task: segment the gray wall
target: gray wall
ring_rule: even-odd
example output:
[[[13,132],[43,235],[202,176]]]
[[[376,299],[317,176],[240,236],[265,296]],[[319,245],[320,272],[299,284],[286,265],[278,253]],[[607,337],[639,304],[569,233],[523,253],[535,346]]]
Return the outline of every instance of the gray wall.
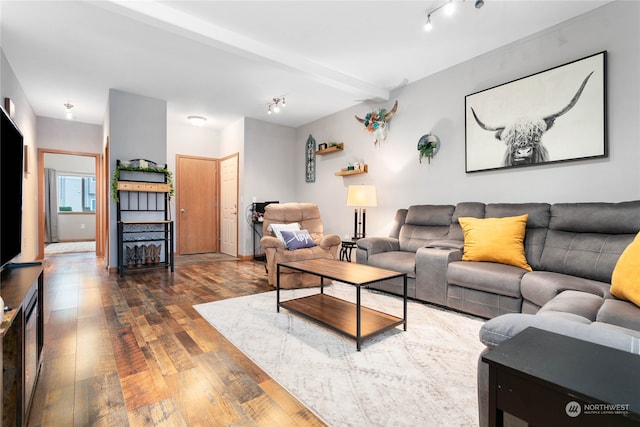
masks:
[[[112,89],[109,92],[108,117],[105,121],[109,124],[108,133],[110,144],[109,177],[113,176],[117,160],[144,159],[150,160],[163,165],[167,163],[167,112],[166,101]],[[111,201],[109,213],[110,233],[110,258],[109,264],[112,268],[117,266],[117,226],[116,203]]]
[[[244,122],[244,169],[242,175],[238,220],[239,236],[239,254],[248,255],[253,253],[253,240],[251,224],[248,220],[248,216],[253,200],[260,201],[277,200],[281,202],[303,201],[300,196],[296,194],[294,183],[297,177],[297,167],[298,160],[296,150],[290,148],[298,143],[295,138],[295,129],[284,126],[247,118]]]
[[[640,2],[613,2],[594,11],[411,84],[395,92],[391,101],[380,105],[362,105],[338,113],[297,129],[295,150],[298,170],[294,181],[298,198],[316,202],[321,206],[326,231],[344,234],[352,231],[353,210],[346,207],[347,186],[351,184],[375,184],[378,191],[378,207],[367,209],[367,229],[370,235],[387,235],[395,209],[417,204],[455,203],[461,201],[506,202],[541,201],[551,202],[614,201],[640,199],[640,128],[638,122],[640,113]],[[608,51],[607,68],[609,158],[469,174],[465,173],[465,125],[464,99],[466,95],[578,59],[604,50]],[[392,121],[388,138],[377,150],[371,141],[371,137],[353,117],[381,107],[390,108],[394,99],[399,100],[399,109]],[[334,140],[345,142],[345,151],[317,157],[317,178],[314,184],[303,183],[303,144],[310,133],[319,143]],[[443,147],[430,164],[418,162],[417,141],[431,131],[440,137]],[[369,174],[342,178],[334,176],[334,172],[354,161],[369,163]]]

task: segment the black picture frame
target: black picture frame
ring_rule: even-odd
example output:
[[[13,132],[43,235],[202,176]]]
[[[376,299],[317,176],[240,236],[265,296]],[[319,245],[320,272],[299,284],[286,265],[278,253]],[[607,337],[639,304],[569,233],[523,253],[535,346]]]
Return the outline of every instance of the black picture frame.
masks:
[[[598,53],[500,85],[465,96],[465,171],[469,173],[483,171],[608,157],[606,85],[606,50]]]

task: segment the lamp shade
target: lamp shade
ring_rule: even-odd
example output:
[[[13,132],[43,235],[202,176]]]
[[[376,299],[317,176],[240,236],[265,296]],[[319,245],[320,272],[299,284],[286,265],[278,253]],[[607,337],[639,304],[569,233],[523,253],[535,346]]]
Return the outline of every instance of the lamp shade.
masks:
[[[377,206],[377,201],[376,190],[375,186],[371,185],[350,185],[348,188],[347,202],[347,206],[362,207],[373,207]]]

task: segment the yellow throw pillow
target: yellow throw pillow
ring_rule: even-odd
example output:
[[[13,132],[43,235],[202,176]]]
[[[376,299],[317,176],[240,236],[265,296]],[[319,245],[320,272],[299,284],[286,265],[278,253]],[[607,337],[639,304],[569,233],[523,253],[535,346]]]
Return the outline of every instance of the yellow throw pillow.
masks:
[[[612,295],[624,300],[630,301],[639,306],[640,306],[640,232],[623,252],[615,265],[612,275],[612,281],[610,291]]]
[[[462,261],[487,261],[511,265],[532,271],[526,259],[524,248],[524,239],[528,214],[518,216],[499,218],[486,218],[460,217],[459,221],[464,233],[464,249]]]

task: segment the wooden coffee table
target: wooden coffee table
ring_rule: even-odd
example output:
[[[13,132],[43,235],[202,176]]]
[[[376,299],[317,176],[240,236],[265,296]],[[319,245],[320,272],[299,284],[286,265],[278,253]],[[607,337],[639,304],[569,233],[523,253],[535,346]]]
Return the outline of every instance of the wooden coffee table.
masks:
[[[356,348],[360,352],[362,341],[373,336],[401,325],[407,330],[407,275],[403,273],[355,263],[347,263],[329,259],[311,259],[277,264],[277,312],[282,307],[319,323],[356,340]],[[404,285],[403,304],[403,318],[398,317],[379,311],[368,308],[361,305],[361,288],[375,282],[399,277],[403,278]],[[320,280],[320,293],[280,302],[280,272],[282,267],[319,276]],[[356,304],[328,295],[324,294],[324,278],[353,285],[356,289]]]

